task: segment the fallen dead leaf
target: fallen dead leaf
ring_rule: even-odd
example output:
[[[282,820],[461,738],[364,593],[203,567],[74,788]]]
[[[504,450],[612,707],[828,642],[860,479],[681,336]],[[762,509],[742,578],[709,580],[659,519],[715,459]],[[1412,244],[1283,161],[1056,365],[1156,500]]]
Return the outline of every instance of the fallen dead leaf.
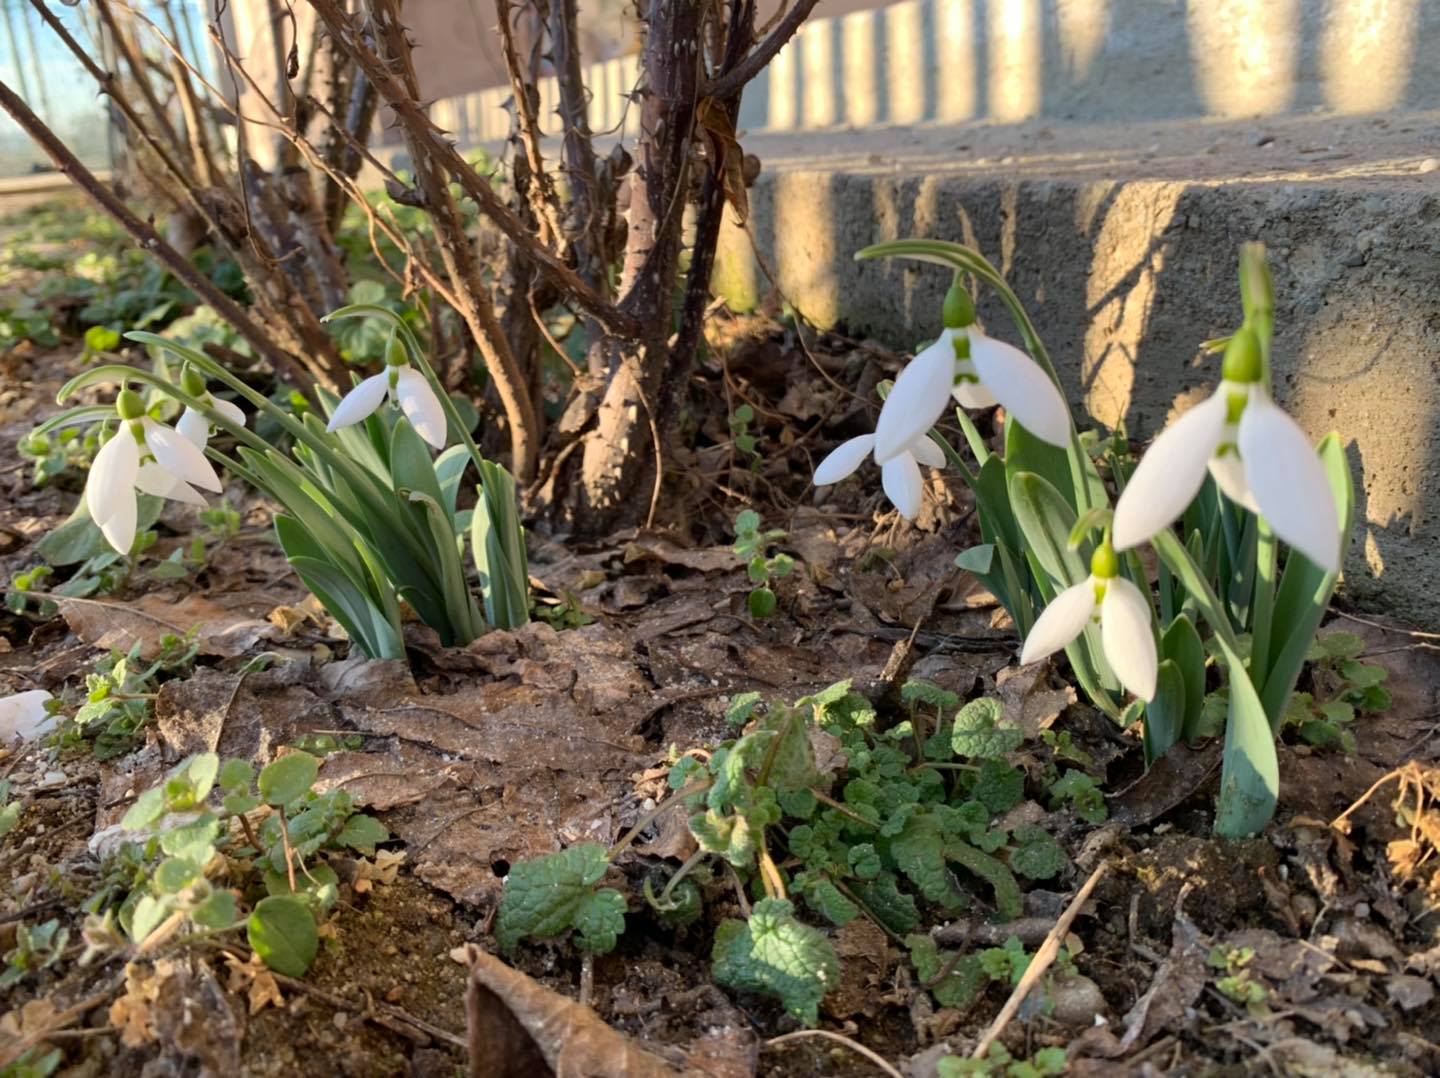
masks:
[[[252,1017],[268,1006],[284,1009],[285,1001],[274,976],[263,963],[258,955],[252,954],[249,960],[245,961],[226,951],[224,956],[229,968],[228,991],[235,993],[245,991],[248,1002],[248,1012]]]
[[[177,602],[166,595],[150,594],[125,604],[90,599],[57,598],[57,604],[71,630],[84,642],[98,649],[127,652],[139,645],[141,658],[152,659],[161,652],[161,638],[169,635],[184,637],[193,630],[202,654],[231,658],[243,654],[262,640],[271,639],[276,631],[274,626],[249,615],[228,609],[197,593],[186,596]]]
[[[706,573],[730,571],[740,568],[740,562],[729,547],[691,548],[683,547],[667,537],[656,535],[641,535],[625,546],[622,556],[623,563],[628,566],[641,561],[654,561]]]
[[[721,1054],[724,1070],[698,1066],[717,1058],[713,1042],[717,1030],[709,1030],[703,1043],[697,1043],[684,1066],[674,1065],[608,1026],[593,1011],[554,992],[472,944],[451,954],[470,965],[470,984],[466,1001],[471,1078],[529,1078],[535,1074],[583,1075],[587,1078],[720,1078],[740,1078],[733,1053]],[[740,1029],[734,1035],[751,1046],[751,1062],[747,1073],[753,1075],[756,1059],[752,1034]]]
[[[999,671],[996,676],[996,691],[1004,706],[1004,721],[1021,729],[1028,740],[1038,738],[1039,732],[1053,724],[1063,711],[1078,700],[1074,687],[1067,684],[1055,690],[1040,682],[1049,667],[1045,664],[1035,663],[1028,666],[1013,666]]]
[[[356,861],[356,877],[351,886],[358,895],[372,891],[376,884],[389,885],[394,883],[400,867],[406,859],[405,851],[391,851],[382,849],[377,852],[373,861],[362,858]]]

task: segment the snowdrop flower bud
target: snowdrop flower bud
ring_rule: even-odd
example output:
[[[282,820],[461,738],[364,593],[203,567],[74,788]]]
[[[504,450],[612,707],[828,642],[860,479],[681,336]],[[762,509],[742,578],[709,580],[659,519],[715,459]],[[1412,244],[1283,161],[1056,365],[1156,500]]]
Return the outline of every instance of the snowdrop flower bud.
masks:
[[[958,282],[948,291],[943,308],[945,326],[939,338],[915,357],[900,374],[876,424],[875,458],[882,466],[928,433],[952,399],[965,408],[984,408],[1003,405],[1010,417],[1041,439],[1062,448],[1069,446],[1071,428],[1069,408],[1048,375],[1023,350],[985,335],[975,323],[974,302]]]
[[[421,437],[435,449],[444,449],[446,442],[447,422],[442,404],[424,376],[409,365],[403,346],[393,337],[388,345],[386,370],[361,381],[338,403],[327,426],[327,431],[333,431],[362,421],[375,412],[388,396],[399,407]]]
[[[223,489],[213,467],[196,444],[146,415],[140,395],[126,388],[117,395],[116,409],[122,423],[114,436],[101,447],[89,471],[84,498],[91,517],[113,548],[127,555],[134,542],[137,524],[137,491],[201,506],[207,503],[194,487],[217,492]]]
[[[239,407],[228,401],[216,398],[209,392],[204,377],[187,363],[181,372],[180,387],[187,395],[198,399],[236,425],[245,426],[245,416]],[[176,425],[176,431],[203,451],[211,434],[211,424],[203,413],[192,407],[187,406],[181,418]]]
[[[1160,434],[1142,460],[1118,501],[1114,521],[1114,545],[1122,551],[1143,543],[1178,519],[1199,491],[1208,471],[1229,500],[1266,518],[1276,535],[1318,566],[1332,573],[1340,570],[1339,513],[1325,470],[1309,439],[1291,417],[1274,404],[1264,383],[1259,341],[1252,327],[1245,325],[1232,337],[1226,350],[1220,384],[1212,396],[1189,410]]]
[[[1078,637],[1092,620],[1098,621],[1101,629],[1101,646],[1108,663],[1126,689],[1148,703],[1155,695],[1158,662],[1157,649],[1151,623],[1150,604],[1137,586],[1118,574],[1118,556],[1108,540],[1095,549],[1091,562],[1091,574],[1085,581],[1064,590],[1041,613],[1024,642],[1020,660],[1023,665],[1035,662],[1061,649]]]

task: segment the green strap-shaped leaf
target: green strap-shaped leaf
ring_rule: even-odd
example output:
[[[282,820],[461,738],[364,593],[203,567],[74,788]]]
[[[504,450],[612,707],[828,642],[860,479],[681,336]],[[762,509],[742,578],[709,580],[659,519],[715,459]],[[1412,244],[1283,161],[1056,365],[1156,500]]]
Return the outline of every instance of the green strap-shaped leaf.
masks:
[[[1074,509],[1045,477],[1031,472],[1010,472],[1008,488],[1011,506],[1023,540],[1022,547],[1039,572],[1043,574],[1056,592],[1086,579],[1088,573],[1078,553],[1068,548],[1067,540],[1077,518]]]
[[[1161,637],[1159,650],[1162,657],[1174,663],[1183,681],[1185,702],[1182,724],[1182,736],[1188,739],[1194,735],[1203,708],[1206,680],[1206,653],[1198,631],[1188,616],[1180,615],[1170,622]]]
[[[1326,611],[1338,577],[1316,566],[1297,551],[1290,550],[1276,596],[1272,620],[1275,627],[1270,640],[1270,657],[1261,697],[1274,730],[1278,727],[1314,636]],[[1354,513],[1354,492],[1351,471],[1338,435],[1333,433],[1323,440],[1318,450],[1326,470],[1339,512],[1342,552],[1347,549]]]
[[[1147,768],[1181,739],[1183,731],[1187,699],[1185,680],[1177,664],[1168,658],[1158,664],[1155,697],[1145,704],[1144,739],[1144,754]]]
[[[1224,838],[1239,839],[1259,833],[1272,819],[1279,792],[1279,775],[1274,733],[1260,698],[1247,672],[1243,658],[1218,635],[1229,672],[1229,699],[1220,791],[1215,824],[1215,832]]]

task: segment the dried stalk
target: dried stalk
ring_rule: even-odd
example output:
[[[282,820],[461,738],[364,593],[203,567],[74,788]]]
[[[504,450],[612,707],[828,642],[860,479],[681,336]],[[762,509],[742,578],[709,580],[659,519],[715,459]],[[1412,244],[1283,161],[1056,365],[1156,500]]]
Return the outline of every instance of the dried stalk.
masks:
[[[0,105],[15,121],[50,157],[56,167],[122,226],[137,241],[141,248],[152,253],[180,280],[231,325],[280,375],[307,392],[314,386],[312,376],[290,356],[274,346],[268,334],[252,322],[246,313],[159,235],[153,227],[133,214],[118,197],[100,182],[6,84],[0,81]]]

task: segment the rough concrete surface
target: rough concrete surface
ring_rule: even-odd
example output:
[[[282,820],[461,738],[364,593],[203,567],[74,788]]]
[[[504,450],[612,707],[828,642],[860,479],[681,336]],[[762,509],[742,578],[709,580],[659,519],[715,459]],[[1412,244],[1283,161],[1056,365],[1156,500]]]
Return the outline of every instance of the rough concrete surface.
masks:
[[[784,297],[813,321],[905,348],[934,336],[947,277],[939,268],[894,262],[856,264],[852,252],[880,240],[916,236],[961,240],[977,246],[1002,270],[1030,309],[1075,402],[1086,404],[1102,425],[1124,420],[1138,440],[1151,437],[1172,413],[1214,385],[1219,361],[1200,356],[1199,342],[1232,331],[1240,316],[1235,261],[1240,243],[1259,238],[1269,246],[1277,291],[1276,394],[1316,439],[1334,428],[1346,439],[1357,478],[1357,524],[1346,564],[1348,592],[1371,605],[1432,626],[1440,620],[1440,125],[1434,113],[1382,118],[1305,117],[1292,119],[1051,128],[1043,123],[752,137],[745,143],[766,165],[752,196],[750,230],[726,229],[717,285],[736,307],[753,305],[771,289],[752,253],[752,234]],[[1016,339],[997,301],[982,293],[980,311],[992,332]]]

